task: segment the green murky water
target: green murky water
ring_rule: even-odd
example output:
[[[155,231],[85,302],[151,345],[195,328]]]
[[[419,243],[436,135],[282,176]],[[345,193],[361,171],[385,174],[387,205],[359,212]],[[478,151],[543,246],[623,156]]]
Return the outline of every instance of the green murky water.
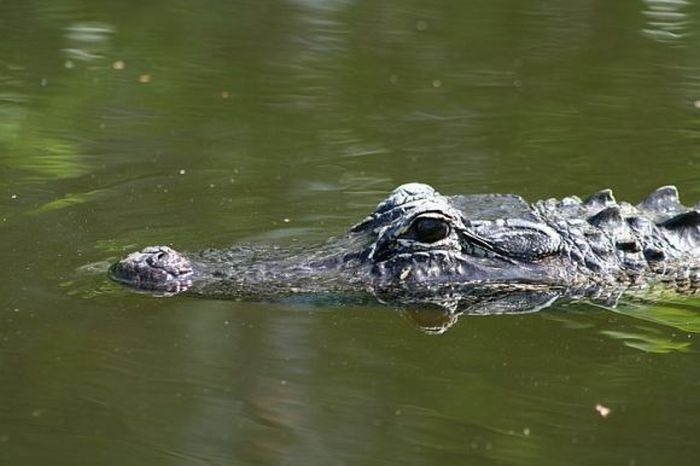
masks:
[[[384,306],[246,303],[176,297],[167,299],[131,293],[106,281],[104,265],[144,245],[168,243],[185,250],[252,240],[313,242],[341,232],[367,214],[390,189],[405,181],[429,182],[444,193],[517,192],[531,200],[614,187],[617,197],[635,201],[659,185],[675,183],[688,203],[700,199],[700,7],[691,1],[409,1],[311,0],[120,2],[68,0],[0,1],[0,297],[0,465],[194,465],[429,465],[625,465],[696,464],[700,449],[700,301],[670,295],[655,303],[624,303],[614,311],[584,304],[552,307],[536,314],[463,318],[443,335],[425,335],[408,316]]]

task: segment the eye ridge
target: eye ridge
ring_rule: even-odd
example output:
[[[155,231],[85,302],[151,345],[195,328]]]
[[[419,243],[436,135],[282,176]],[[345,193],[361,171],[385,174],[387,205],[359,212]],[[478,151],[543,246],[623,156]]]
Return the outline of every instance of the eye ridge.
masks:
[[[432,217],[420,217],[414,220],[409,231],[410,237],[411,237],[423,243],[435,243],[449,236],[451,231],[451,227],[449,223],[443,219]]]

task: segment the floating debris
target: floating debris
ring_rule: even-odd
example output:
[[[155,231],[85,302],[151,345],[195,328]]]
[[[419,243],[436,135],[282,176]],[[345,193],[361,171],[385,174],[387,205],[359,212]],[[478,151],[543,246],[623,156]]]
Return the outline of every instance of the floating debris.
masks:
[[[595,409],[602,418],[606,418],[611,414],[612,410],[602,404],[599,403],[595,405]]]

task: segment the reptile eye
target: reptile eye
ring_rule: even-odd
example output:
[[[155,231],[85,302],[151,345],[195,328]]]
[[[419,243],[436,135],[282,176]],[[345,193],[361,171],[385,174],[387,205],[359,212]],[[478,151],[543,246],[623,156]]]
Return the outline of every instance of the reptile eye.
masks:
[[[412,223],[410,231],[411,236],[422,243],[434,243],[447,237],[450,233],[450,225],[444,220],[431,217],[423,217],[417,219]]]

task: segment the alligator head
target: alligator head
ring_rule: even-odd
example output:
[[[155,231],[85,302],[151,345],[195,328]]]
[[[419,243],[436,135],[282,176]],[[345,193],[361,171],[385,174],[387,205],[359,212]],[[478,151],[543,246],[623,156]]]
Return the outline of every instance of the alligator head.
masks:
[[[560,200],[552,199],[529,204],[518,196],[501,194],[443,196],[426,184],[410,183],[396,188],[372,213],[343,236],[314,247],[287,251],[276,248],[240,247],[183,254],[165,246],[150,247],[126,257],[111,268],[111,277],[135,288],[169,294],[185,291],[207,296],[260,297],[290,293],[335,292],[339,294],[368,291],[381,299],[398,297],[400,302],[436,303],[444,307],[489,303],[489,313],[539,307],[564,290],[570,297],[580,293],[613,296],[612,291],[651,273],[664,279],[679,271],[680,283],[700,281],[700,212],[680,205],[675,187],[661,187],[637,206],[615,200],[610,190],[602,190],[584,201],[574,196]],[[501,299],[503,293],[509,293],[516,298]]]

